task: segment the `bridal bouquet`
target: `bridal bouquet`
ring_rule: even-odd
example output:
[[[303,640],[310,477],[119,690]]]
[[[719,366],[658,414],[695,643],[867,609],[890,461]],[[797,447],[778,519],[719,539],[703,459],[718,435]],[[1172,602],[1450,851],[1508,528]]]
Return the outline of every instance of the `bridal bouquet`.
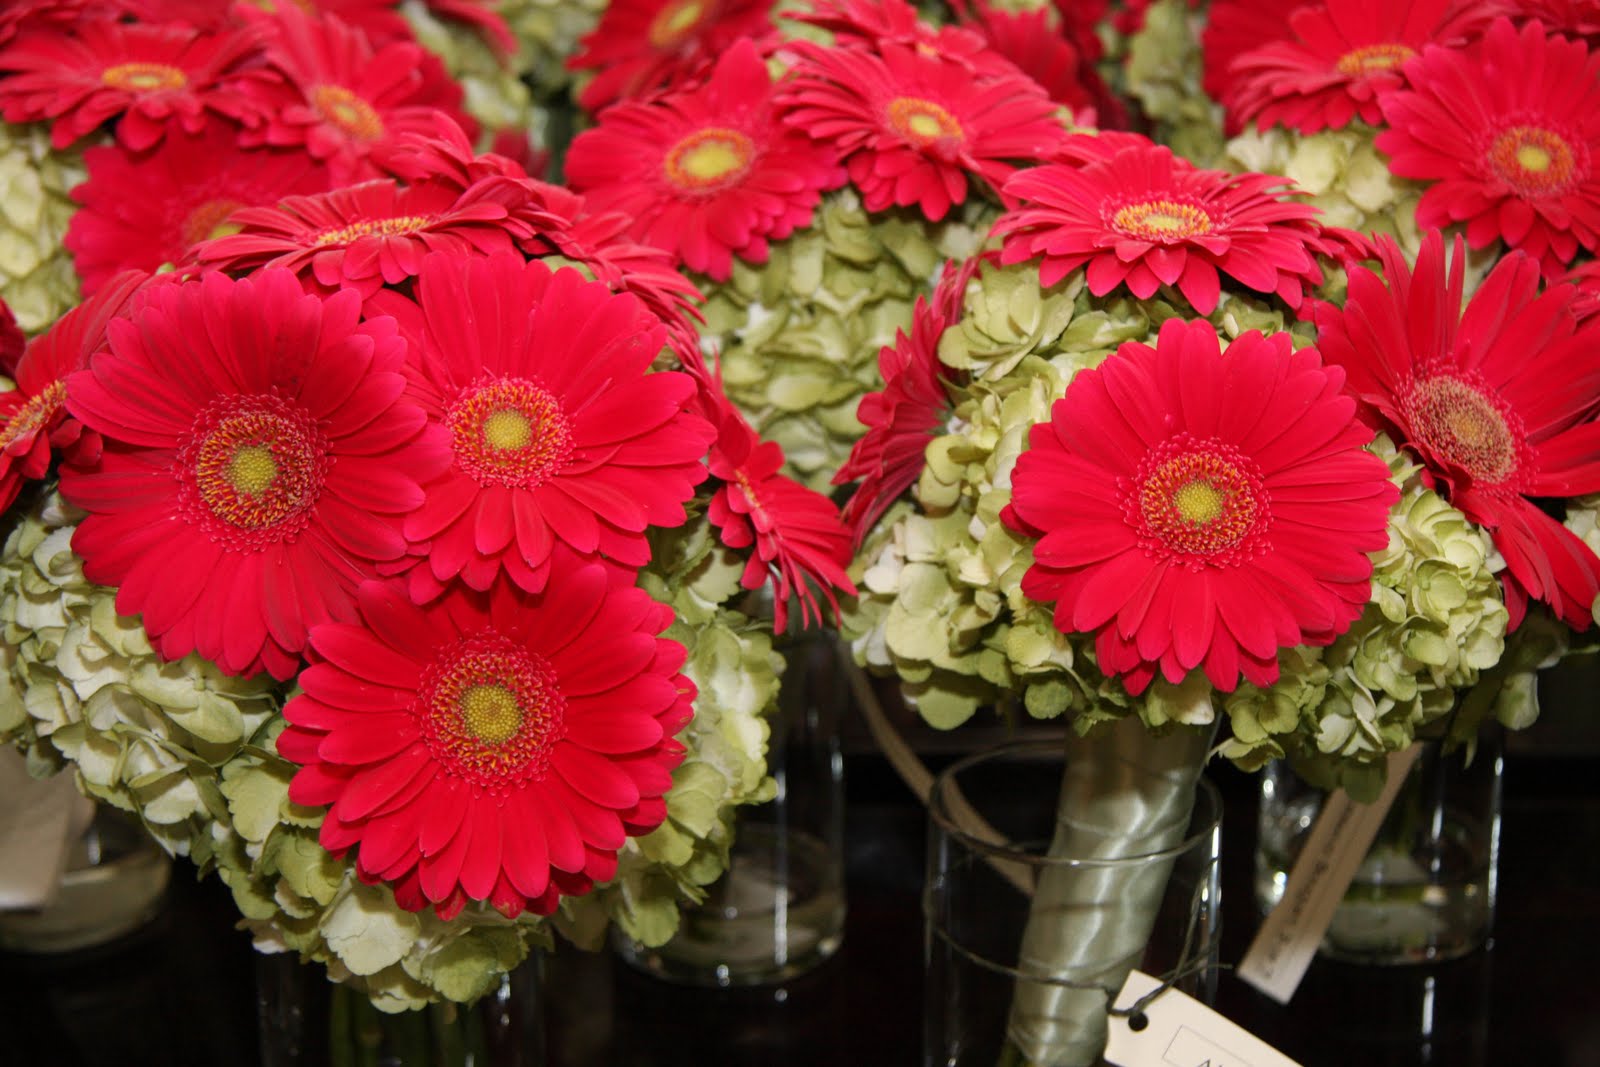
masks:
[[[91,141],[67,198],[66,244],[86,298],[57,315],[74,285],[58,284],[0,337],[10,391],[0,395],[0,502],[8,526],[0,561],[0,733],[25,748],[37,773],[70,768],[88,794],[134,813],[161,843],[227,883],[259,947],[321,962],[387,1010],[479,996],[555,930],[591,945],[609,921],[656,945],[725,865],[735,807],[767,798],[765,718],[782,668],[766,622],[743,605],[770,582],[778,627],[793,606],[810,621],[842,575],[849,538],[830,502],[781,476],[782,454],[748,427],[701,356],[686,309],[692,290],[663,253],[622,239],[623,219],[591,211],[577,195],[532,179],[515,159],[475,151],[456,88],[414,42],[379,39],[334,17],[157,3],[33,3],[0,15],[0,106],[8,131],[58,180],[74,171],[50,160]],[[0,292],[40,292],[29,274]]]

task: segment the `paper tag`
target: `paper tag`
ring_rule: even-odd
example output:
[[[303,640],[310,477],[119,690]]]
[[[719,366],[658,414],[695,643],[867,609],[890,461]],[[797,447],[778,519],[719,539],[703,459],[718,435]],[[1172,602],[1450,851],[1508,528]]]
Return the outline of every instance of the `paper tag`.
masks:
[[[80,807],[88,807],[88,801],[79,794],[69,773],[42,780],[31,779],[22,758],[15,751],[0,747],[0,910],[42,908],[54,900],[72,843],[80,836],[84,825],[76,820]]]
[[[1115,1067],[1296,1067],[1300,1065],[1208,1007],[1175,989],[1166,989],[1142,1008],[1144,1026],[1135,1031],[1128,1016],[1112,1015],[1109,1020],[1109,1038],[1103,1059]],[[1115,1002],[1115,1008],[1127,1010],[1162,984],[1155,978],[1135,970],[1129,976]]]
[[[1235,972],[1240,978],[1281,1004],[1288,1004],[1322,941],[1336,910],[1422,747],[1418,743],[1403,751],[1389,754],[1385,786],[1379,797],[1370,804],[1357,803],[1342,789],[1328,795],[1289,874],[1283,898],[1267,916]]]

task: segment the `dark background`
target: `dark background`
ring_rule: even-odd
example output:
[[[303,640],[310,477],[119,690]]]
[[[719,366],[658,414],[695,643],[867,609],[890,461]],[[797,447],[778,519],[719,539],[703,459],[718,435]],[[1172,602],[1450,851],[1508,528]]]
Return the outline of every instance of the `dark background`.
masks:
[[[1592,670],[1558,672],[1547,679],[1540,723],[1507,741],[1499,907],[1491,946],[1460,961],[1436,966],[1361,969],[1317,959],[1290,1008],[1281,1008],[1225,973],[1220,981],[1217,1009],[1306,1066],[1429,1067],[1600,1067],[1600,708],[1600,676]],[[607,954],[562,953],[545,961],[542,989],[549,1067],[704,1067],[754,1065],[761,1067],[909,1067],[920,1062],[923,810],[874,750],[858,722],[846,728],[848,921],[845,945],[833,960],[781,989],[710,991],[673,987],[636,973]],[[55,958],[0,954],[0,1065],[64,1067],[249,1067],[257,1062],[256,961],[222,885],[179,863],[160,915],[144,930],[100,949]],[[1237,963],[1256,925],[1250,886],[1257,788],[1255,780],[1223,765],[1210,771],[1224,796],[1224,961]],[[907,724],[908,736],[933,766],[1002,736],[984,727],[941,736]]]

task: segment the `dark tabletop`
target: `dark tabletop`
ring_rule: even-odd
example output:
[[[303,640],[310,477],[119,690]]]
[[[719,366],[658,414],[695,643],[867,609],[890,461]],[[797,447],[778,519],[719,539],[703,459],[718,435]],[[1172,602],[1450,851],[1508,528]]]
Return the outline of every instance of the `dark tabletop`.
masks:
[[[1453,963],[1429,967],[1359,968],[1316,960],[1291,1008],[1279,1007],[1225,973],[1216,1007],[1308,1067],[1508,1066],[1513,1067],[1600,1067],[1600,748],[1594,747],[1596,715],[1583,714],[1560,716],[1511,745],[1507,758],[1499,908],[1491,947]],[[549,1067],[740,1067],[901,1067],[920,1063],[922,810],[880,757],[854,742],[847,764],[848,922],[844,946],[833,960],[781,989],[714,991],[674,987],[637,973],[608,955],[562,953],[546,961],[543,988]],[[0,956],[0,1067],[206,1067],[256,1064],[255,965],[225,890],[179,863],[162,913],[147,929],[99,950],[58,957]],[[1254,779],[1222,766],[1211,773],[1224,794],[1224,961],[1237,962],[1257,922],[1249,895],[1257,790]]]

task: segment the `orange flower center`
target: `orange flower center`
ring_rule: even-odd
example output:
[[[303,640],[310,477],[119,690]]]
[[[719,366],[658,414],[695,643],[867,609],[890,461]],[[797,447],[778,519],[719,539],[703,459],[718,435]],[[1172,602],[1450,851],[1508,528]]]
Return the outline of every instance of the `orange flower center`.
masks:
[[[1466,471],[1474,480],[1489,485],[1505,482],[1519,470],[1522,439],[1521,420],[1498,398],[1460,378],[1438,377],[1419,382],[1401,401],[1416,440],[1437,457]]]
[[[1112,226],[1121,233],[1142,240],[1160,243],[1180,241],[1210,232],[1213,224],[1210,214],[1202,206],[1189,202],[1160,198],[1128,204],[1116,210],[1111,219]]]
[[[471,387],[448,409],[445,422],[451,433],[456,464],[483,486],[536,487],[564,467],[574,448],[570,424],[556,396],[536,383],[520,378],[502,378]]]
[[[545,775],[553,745],[563,737],[566,707],[554,670],[545,660],[495,633],[485,633],[465,640],[451,648],[424,672],[417,707],[421,720],[421,733],[432,755],[446,771],[484,789],[503,790]]]
[[[343,86],[325,84],[314,87],[311,93],[311,103],[322,117],[351,137],[360,140],[376,140],[383,136],[385,128],[380,116],[368,102]]]
[[[181,479],[194,495],[184,494],[184,509],[231,543],[259,546],[291,537],[305,526],[321,492],[328,464],[327,443],[309,414],[273,395],[237,395],[221,397],[202,413],[177,454]]]
[[[648,39],[653,46],[660,49],[671,48],[685,39],[703,22],[712,5],[706,0],[672,0],[653,18],[648,31]]]
[[[1359,47],[1341,56],[1336,65],[1339,72],[1353,78],[1394,69],[1417,54],[1411,47],[1397,43],[1378,43]]]
[[[349,244],[364,236],[391,237],[403,236],[419,232],[437,220],[434,216],[404,215],[381,219],[362,220],[344,226],[323,231],[315,237],[313,244],[319,247],[324,246]]]
[[[712,127],[694,131],[674,145],[665,158],[663,167],[666,178],[672,185],[686,192],[710,192],[736,183],[748,170],[756,154],[754,143],[743,133],[730,129]]]
[[[109,67],[102,72],[102,81],[106,86],[132,92],[149,92],[184,88],[189,83],[186,74],[179,68],[163,64],[140,62],[130,62]]]
[[[0,450],[6,449],[19,440],[30,437],[48,426],[63,406],[66,395],[66,383],[59,379],[52,382],[15,412],[0,431]]]
[[[1576,161],[1572,146],[1558,134],[1546,128],[1529,125],[1518,125],[1506,129],[1497,136],[1488,150],[1487,156],[1490,169],[1521,197],[1532,198],[1564,192],[1573,183]]]
[[[1215,440],[1197,440],[1183,433],[1160,446],[1146,458],[1130,498],[1128,519],[1139,531],[1147,549],[1169,557],[1184,557],[1189,564],[1238,562],[1256,553],[1270,516],[1268,501],[1254,462],[1228,444]]]
[[[889,102],[887,116],[890,126],[908,141],[920,147],[943,141],[960,141],[964,139],[964,131],[959,121],[942,106],[929,100],[913,97],[900,97]]]
[[[180,230],[185,245],[191,246],[202,241],[238,233],[242,228],[228,221],[234,212],[244,205],[229,199],[218,199],[204,202],[192,210],[182,224]]]

